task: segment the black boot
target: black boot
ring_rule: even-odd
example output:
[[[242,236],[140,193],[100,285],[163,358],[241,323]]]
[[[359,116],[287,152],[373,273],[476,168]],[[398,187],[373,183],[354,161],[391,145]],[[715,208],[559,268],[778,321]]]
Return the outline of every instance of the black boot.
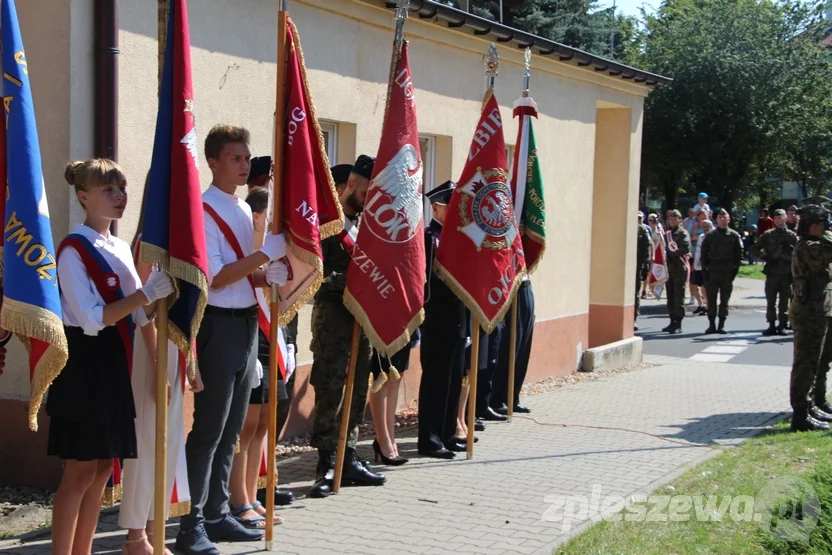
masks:
[[[726,318],[719,318],[719,323],[717,331],[718,334],[727,334],[728,332],[724,329],[725,323]]]
[[[674,329],[676,320],[675,319],[671,319],[670,324],[664,328],[662,328],[662,331],[665,332],[673,333],[674,332],[670,331]]]
[[[832,414],[823,410],[819,406],[813,405],[808,409],[808,414],[817,420],[824,422],[832,422]]]
[[[768,328],[764,331],[762,333],[763,336],[772,336],[777,334],[777,329],[775,326],[774,322],[770,322]]]
[[[791,422],[791,431],[806,431],[829,430],[829,424],[825,422],[822,422],[812,417],[806,409],[794,410]]]
[[[785,336],[787,335],[786,330],[786,324],[781,322],[780,325],[777,326],[776,330],[776,334],[779,336]]]
[[[706,329],[705,334],[716,334],[717,330],[715,324],[715,319],[711,318],[709,318],[709,327]]]
[[[669,330],[669,333],[672,334],[682,333],[682,321],[681,319],[677,319],[672,322],[673,327]]]
[[[332,489],[335,467],[334,460],[335,456],[335,452],[326,450],[318,449],[319,459],[316,471],[316,480],[310,491],[309,496],[315,498],[323,498],[327,497],[332,493]]]
[[[386,478],[382,474],[377,474],[371,471],[363,465],[357,456],[354,448],[347,448],[346,450],[342,476],[342,485],[347,486],[354,485],[365,486],[377,486],[382,485],[386,482]]]

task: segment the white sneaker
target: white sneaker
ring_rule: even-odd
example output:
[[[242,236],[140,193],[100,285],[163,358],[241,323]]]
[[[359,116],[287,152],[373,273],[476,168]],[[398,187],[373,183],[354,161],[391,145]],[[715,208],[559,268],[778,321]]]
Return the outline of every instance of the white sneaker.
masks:
[[[696,302],[694,297],[692,295],[689,299],[688,305],[692,305]]]

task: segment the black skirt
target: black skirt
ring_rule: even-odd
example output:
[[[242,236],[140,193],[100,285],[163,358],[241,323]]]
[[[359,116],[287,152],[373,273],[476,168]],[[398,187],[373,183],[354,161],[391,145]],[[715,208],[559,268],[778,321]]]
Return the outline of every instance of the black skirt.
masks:
[[[269,399],[269,361],[270,347],[269,340],[265,335],[262,330],[258,329],[258,359],[261,364],[263,371],[263,375],[258,386],[253,388],[251,392],[249,404],[267,404]],[[285,381],[278,378],[278,401],[290,401],[290,396]]]
[[[63,459],[84,461],[119,458],[137,458],[137,445],[135,427],[135,409],[125,347],[115,325],[106,327],[96,336],[86,336],[81,328],[64,326],[69,348],[68,363],[50,387],[45,410],[51,416],[47,454]]]
[[[372,356],[372,362],[371,371],[375,379],[378,378],[381,371],[388,373],[391,365],[395,367],[400,374],[407,370],[409,366],[411,347],[412,342],[388,359],[374,352]]]

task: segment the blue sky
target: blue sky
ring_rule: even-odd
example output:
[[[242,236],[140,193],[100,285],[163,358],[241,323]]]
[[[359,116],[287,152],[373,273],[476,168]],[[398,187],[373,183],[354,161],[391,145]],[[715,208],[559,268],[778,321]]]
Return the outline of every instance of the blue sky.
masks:
[[[639,15],[639,9],[643,4],[648,12],[653,12],[661,4],[661,0],[616,0],[615,3],[617,12],[627,15]],[[612,6],[612,0],[601,0],[599,7],[603,7],[606,8]]]

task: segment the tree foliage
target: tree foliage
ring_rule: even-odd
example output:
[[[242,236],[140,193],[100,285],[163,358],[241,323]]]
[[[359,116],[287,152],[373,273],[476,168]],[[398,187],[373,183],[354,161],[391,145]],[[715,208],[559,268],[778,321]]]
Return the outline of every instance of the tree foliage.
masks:
[[[819,46],[823,27],[819,9],[804,3],[749,0],[666,0],[656,14],[647,18],[643,49],[635,61],[638,65],[674,78],[673,85],[653,91],[645,104],[643,159],[644,181],[670,205],[676,205],[676,194],[705,190],[720,199],[722,205],[730,208],[738,197],[756,194],[764,204],[773,176],[798,181],[809,194],[815,192],[828,181],[832,151],[832,65],[828,53]]]

